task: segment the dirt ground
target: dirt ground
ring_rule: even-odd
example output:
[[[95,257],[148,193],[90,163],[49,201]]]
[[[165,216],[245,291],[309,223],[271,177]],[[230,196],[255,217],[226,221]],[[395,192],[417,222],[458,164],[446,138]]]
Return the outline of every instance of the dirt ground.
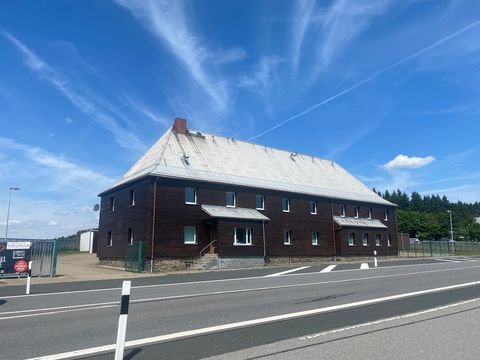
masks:
[[[57,276],[54,278],[44,277],[46,278],[32,278],[32,283],[34,282],[38,284],[45,283],[79,281],[115,279],[145,277],[152,276],[150,273],[133,273],[118,269],[99,267],[97,265],[98,260],[95,254],[83,253],[66,254],[59,254],[57,261]],[[24,279],[0,279],[0,284],[5,285],[17,285],[24,284],[26,280]],[[153,274],[153,276],[157,276],[160,274]]]

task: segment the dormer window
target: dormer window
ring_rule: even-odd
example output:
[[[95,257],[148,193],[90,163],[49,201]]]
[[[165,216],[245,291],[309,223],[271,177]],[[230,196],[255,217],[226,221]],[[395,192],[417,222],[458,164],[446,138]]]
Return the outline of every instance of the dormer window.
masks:
[[[360,207],[359,209],[359,207],[355,207],[355,218],[359,218]]]
[[[340,204],[340,215],[341,217],[345,217],[346,215],[346,207],[343,203],[341,206]]]

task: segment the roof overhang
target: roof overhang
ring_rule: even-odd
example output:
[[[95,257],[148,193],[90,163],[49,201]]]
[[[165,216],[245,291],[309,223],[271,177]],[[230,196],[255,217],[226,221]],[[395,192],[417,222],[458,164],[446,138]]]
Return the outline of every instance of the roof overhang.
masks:
[[[204,212],[208,215],[213,218],[218,218],[235,219],[242,220],[265,221],[269,221],[270,219],[258,211],[254,209],[244,208],[233,208],[221,206],[207,205],[202,205],[201,207]]]
[[[370,228],[383,229],[387,229],[387,226],[383,224],[380,220],[376,219],[364,219],[347,217],[335,216],[333,218],[336,224],[343,227],[353,227]]]

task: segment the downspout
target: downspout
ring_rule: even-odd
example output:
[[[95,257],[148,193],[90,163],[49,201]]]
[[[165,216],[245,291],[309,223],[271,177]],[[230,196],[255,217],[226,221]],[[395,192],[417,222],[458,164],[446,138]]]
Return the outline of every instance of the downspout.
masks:
[[[333,199],[331,199],[331,209],[332,227],[333,245],[333,259],[336,263],[336,243],[335,228],[333,210]]]
[[[154,182],[153,201],[153,207],[152,222],[152,226],[151,247],[151,253],[150,268],[150,272],[153,273],[154,255],[155,235],[156,214],[156,201],[157,183],[158,177],[156,177]]]
[[[264,265],[268,264],[267,263],[266,250],[266,246],[265,229],[265,220],[262,220],[262,224],[263,240],[263,247]]]

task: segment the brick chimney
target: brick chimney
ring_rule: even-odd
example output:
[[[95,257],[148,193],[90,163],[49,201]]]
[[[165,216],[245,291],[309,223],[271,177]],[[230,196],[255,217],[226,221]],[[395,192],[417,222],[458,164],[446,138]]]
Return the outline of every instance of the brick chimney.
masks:
[[[186,119],[180,118],[178,118],[178,117],[174,119],[173,129],[178,133],[181,134],[186,134],[187,128],[187,124]]]

